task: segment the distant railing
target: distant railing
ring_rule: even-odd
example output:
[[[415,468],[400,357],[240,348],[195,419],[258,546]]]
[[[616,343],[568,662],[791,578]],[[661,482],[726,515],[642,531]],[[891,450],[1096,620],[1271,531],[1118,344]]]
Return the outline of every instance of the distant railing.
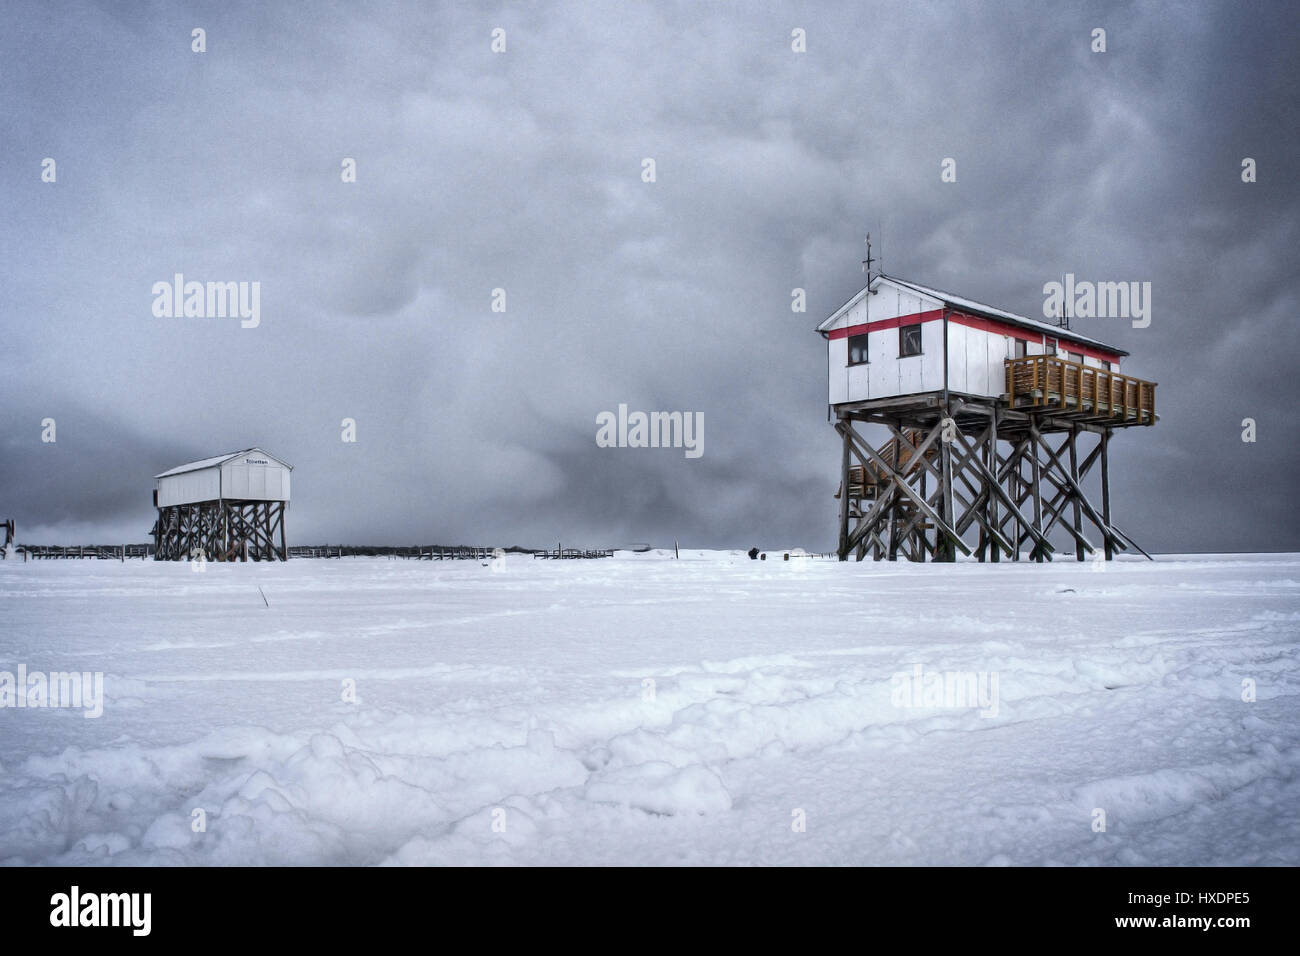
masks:
[[[1150,382],[1054,356],[1035,355],[1005,360],[1007,393],[1011,407],[1051,407],[1073,413],[1088,413],[1090,417],[1116,424],[1153,424],[1156,420],[1154,395],[1156,383]]]
[[[359,557],[382,557],[422,560],[489,560],[501,549],[466,546],[373,546],[317,545],[313,546],[293,546],[288,549],[289,557],[295,559]],[[149,558],[155,554],[154,544],[68,546],[19,544],[14,547],[15,554],[23,554],[23,560],[75,559],[124,560]],[[530,553],[539,558],[596,558],[613,556],[613,549],[594,550],[565,548],[559,551],[511,549],[518,553]]]
[[[541,550],[533,552],[533,559],[590,559],[612,557],[614,553],[613,549],[589,549],[564,548],[553,550]]]
[[[459,546],[374,546],[320,545],[316,546],[293,546],[288,549],[290,559],[361,557],[384,557],[420,560],[483,560],[493,557],[494,548]]]
[[[21,553],[25,562],[29,557],[35,560],[62,559],[91,559],[123,561],[136,558],[145,559],[154,554],[154,544],[66,546],[21,544],[16,546],[15,553]]]

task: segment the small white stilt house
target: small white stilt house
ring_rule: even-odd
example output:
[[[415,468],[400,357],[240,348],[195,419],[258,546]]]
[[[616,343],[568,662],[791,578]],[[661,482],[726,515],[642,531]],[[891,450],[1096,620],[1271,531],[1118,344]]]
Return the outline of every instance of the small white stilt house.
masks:
[[[291,466],[259,448],[255,447],[184,464],[155,475],[154,503],[159,516],[154,528],[156,560],[189,560],[201,556],[206,560],[286,560],[285,515],[290,496]]]

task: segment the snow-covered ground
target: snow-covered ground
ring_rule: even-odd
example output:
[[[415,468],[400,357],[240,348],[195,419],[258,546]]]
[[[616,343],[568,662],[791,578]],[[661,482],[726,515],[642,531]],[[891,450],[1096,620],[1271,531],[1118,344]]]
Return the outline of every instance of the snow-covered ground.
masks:
[[[81,561],[0,563],[0,670],[104,672],[104,710],[0,708],[0,862],[82,864],[380,864],[504,863],[601,864],[1300,864],[1300,555],[1162,557],[1156,562],[925,565],[752,560],[740,553],[688,552],[560,562],[510,556],[501,570],[479,563],[352,559],[232,566]],[[968,677],[984,699],[952,697]],[[944,677],[954,689],[945,700],[926,697]]]

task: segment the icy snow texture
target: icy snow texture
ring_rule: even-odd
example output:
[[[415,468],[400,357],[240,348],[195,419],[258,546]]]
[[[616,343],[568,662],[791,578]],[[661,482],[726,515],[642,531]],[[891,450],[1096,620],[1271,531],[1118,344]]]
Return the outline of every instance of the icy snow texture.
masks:
[[[685,552],[678,562],[659,552],[595,561],[547,562],[511,555],[500,574],[476,561],[298,560],[283,566],[76,562],[0,563],[0,669],[105,671],[104,717],[59,710],[0,709],[0,861],[12,864],[670,864],[1300,864],[1299,708],[1300,556],[1276,555],[1121,561],[1099,572],[1089,564],[855,565],[808,559],[753,562],[742,554]],[[891,678],[920,664],[927,671],[997,672],[999,714],[982,718],[974,707],[898,708]],[[1258,700],[1242,702],[1242,679],[1255,681]],[[342,700],[343,681],[356,681],[356,704]],[[1106,832],[1093,832],[1093,810],[1105,810]],[[192,828],[196,808],[206,813],[206,831]]]

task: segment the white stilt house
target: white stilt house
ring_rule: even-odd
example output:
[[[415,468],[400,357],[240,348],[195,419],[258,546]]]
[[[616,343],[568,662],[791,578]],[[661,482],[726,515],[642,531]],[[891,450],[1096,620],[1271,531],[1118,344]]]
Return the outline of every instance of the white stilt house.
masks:
[[[1094,369],[1116,371],[1127,352],[1061,327],[1018,315],[882,274],[818,327],[829,343],[829,404],[836,406],[864,400],[940,392],[986,398],[1007,394],[1005,361],[1032,356],[1054,356]]]
[[[957,551],[972,554],[965,532],[977,533],[979,559],[1019,558],[1024,544],[1035,561],[1052,558],[1051,532],[1059,526],[1073,540],[1079,560],[1094,550],[1083,531],[1082,516],[1097,528],[1106,557],[1136,545],[1111,523],[1107,448],[1113,428],[1155,423],[1154,384],[1119,373],[1125,351],[1064,327],[1019,315],[882,273],[817,327],[827,343],[828,399],[842,438],[840,556],[952,560]],[[1101,461],[1102,507],[1094,508],[1080,485],[1093,464]],[[865,442],[855,425],[884,425],[893,437],[878,449]],[[1076,441],[1086,432],[1101,438],[1080,466]],[[1059,449],[1049,444],[1046,435],[1065,434]]]
[[[200,557],[206,560],[287,560],[285,517],[290,495],[291,466],[259,448],[253,448],[187,463],[155,475],[154,503],[159,516],[154,528],[155,560],[188,560]]]

